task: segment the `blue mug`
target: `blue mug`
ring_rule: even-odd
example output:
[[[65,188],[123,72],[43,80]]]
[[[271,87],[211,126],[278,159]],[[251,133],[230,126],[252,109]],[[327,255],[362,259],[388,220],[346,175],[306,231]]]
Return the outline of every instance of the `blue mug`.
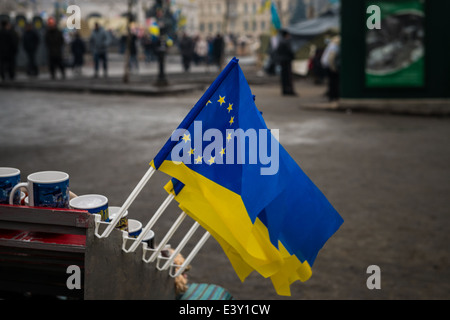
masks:
[[[56,171],[44,171],[31,174],[27,177],[27,182],[20,183],[15,185],[12,191],[12,193],[22,187],[28,190],[28,205],[35,207],[62,208],[69,208],[70,193],[69,190],[69,176],[67,173]],[[11,193],[10,198],[10,204],[13,204],[13,196]]]
[[[0,204],[9,204],[9,201],[12,189],[20,182],[20,170],[15,168],[5,167],[0,167]],[[16,190],[13,196],[13,204],[20,204],[20,190]]]

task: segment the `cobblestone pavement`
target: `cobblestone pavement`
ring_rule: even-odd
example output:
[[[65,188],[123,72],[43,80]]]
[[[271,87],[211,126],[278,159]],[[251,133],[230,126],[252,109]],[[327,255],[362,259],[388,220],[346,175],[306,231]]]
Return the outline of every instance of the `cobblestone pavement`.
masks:
[[[281,142],[306,173],[324,193],[345,220],[344,225],[327,243],[317,258],[311,279],[304,283],[297,282],[292,285],[292,297],[278,297],[269,281],[254,273],[243,283],[237,278],[226,257],[214,239],[210,239],[193,262],[189,277],[190,282],[214,283],[225,287],[238,299],[450,299],[449,237],[450,215],[448,204],[450,189],[450,120],[446,118],[324,111],[306,108],[305,100],[311,89],[318,95],[323,88],[310,88],[302,81],[296,84],[301,97],[281,97],[277,85],[260,85],[251,87],[269,128],[279,128]],[[111,205],[121,205],[148,168],[149,162],[200,96],[200,91],[165,97],[148,97],[48,92],[0,89],[0,165],[20,168],[24,177],[30,173],[43,170],[61,170],[69,173],[71,190],[77,194],[99,193],[108,196]],[[130,217],[140,220],[145,224],[166,197],[163,188],[168,176],[158,172],[130,208]],[[156,241],[160,240],[180,211],[174,203],[155,227]],[[381,270],[381,290],[369,290],[366,285],[369,265],[378,265]],[[190,225],[188,220],[170,243],[176,245]],[[186,252],[195,244],[189,243]]]

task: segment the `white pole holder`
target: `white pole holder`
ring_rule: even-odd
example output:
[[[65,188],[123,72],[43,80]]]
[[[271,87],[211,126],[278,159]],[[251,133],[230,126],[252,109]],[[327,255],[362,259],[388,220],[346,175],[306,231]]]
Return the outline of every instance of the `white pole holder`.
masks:
[[[170,267],[169,275],[174,278],[175,278],[182,274],[184,271],[189,265],[199,251],[210,237],[210,233],[206,231],[202,238],[200,240],[185,260],[181,266],[175,264],[171,264],[171,269]],[[180,268],[174,274],[173,271],[174,269],[175,271],[178,266]]]
[[[105,222],[96,222],[96,227],[95,225],[96,230],[95,235],[99,238],[105,238],[109,236],[112,231],[124,214],[129,208],[138,195],[156,171],[153,167],[150,167],[146,173],[139,182],[126,200],[113,220],[109,223]],[[99,224],[108,224],[107,228],[106,228],[102,234],[98,234]]]
[[[170,229],[158,245],[153,251],[153,254],[148,258],[146,258],[146,251],[143,252],[143,256],[142,258],[144,262],[149,263],[154,261],[162,250],[164,250],[168,242],[187,216],[186,213],[182,212],[174,223]],[[151,250],[146,250],[149,251]]]
[[[126,253],[133,252],[134,252],[140,243],[141,243],[145,236],[151,229],[169,205],[174,198],[174,195],[170,194],[158,209],[147,224],[142,230],[140,234],[136,239],[127,237],[124,237],[124,242],[122,246],[123,251],[128,252]],[[126,249],[125,245],[126,241],[132,239],[136,241],[129,247],[129,249]]]

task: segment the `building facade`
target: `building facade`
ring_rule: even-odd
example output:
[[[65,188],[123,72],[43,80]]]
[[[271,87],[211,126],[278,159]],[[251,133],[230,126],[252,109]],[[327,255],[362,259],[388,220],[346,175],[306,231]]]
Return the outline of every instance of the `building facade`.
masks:
[[[272,18],[270,8],[264,5],[265,1],[258,0],[185,0],[183,1],[177,1],[177,6],[182,6],[189,9],[185,10],[187,17],[186,30],[188,33],[197,34],[205,37],[219,33],[253,37],[257,38],[262,34],[267,34],[271,32],[271,24]],[[296,4],[297,0],[279,0],[275,2],[278,8],[278,13],[283,25],[287,25],[293,8]],[[183,5],[181,4],[188,2],[190,6]]]

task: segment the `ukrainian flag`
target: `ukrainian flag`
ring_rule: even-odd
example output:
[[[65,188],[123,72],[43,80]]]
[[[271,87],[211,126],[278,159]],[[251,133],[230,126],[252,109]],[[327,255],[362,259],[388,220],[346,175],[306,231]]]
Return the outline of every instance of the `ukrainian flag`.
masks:
[[[254,98],[236,58],[231,61],[188,114],[175,132],[177,139],[172,136],[151,163],[154,168],[166,173],[183,184],[182,192],[177,193],[176,199],[183,210],[201,224],[221,245],[242,281],[253,269],[265,277],[270,277],[278,293],[289,294],[289,284],[297,280],[307,280],[310,275],[310,269],[320,249],[342,224],[343,220],[313,183],[308,178],[270,132],[255,105]]]
[[[259,9],[258,10],[258,14],[262,14],[263,13],[271,8],[271,2],[273,1],[269,0],[262,0],[261,3],[261,5]]]
[[[304,282],[310,278],[312,274],[311,268],[307,261],[302,263],[294,256],[290,255],[286,249],[281,245],[279,250],[270,244],[268,230],[259,219],[256,219],[252,232],[252,237],[253,245],[261,250],[261,254],[257,256],[253,256],[234,241],[233,237],[228,236],[222,220],[212,214],[207,215],[201,214],[205,212],[214,213],[214,208],[208,207],[207,203],[200,204],[197,190],[188,188],[182,183],[175,179],[173,179],[164,187],[167,192],[174,195],[176,201],[180,203],[180,208],[188,215],[195,220],[215,238],[227,256],[237,275],[242,282],[254,271],[271,280],[276,291],[279,295],[290,296],[290,285],[297,280]],[[224,239],[223,237],[227,238],[230,242]]]
[[[276,30],[280,30],[282,26],[281,22],[277,9],[275,2],[272,0],[271,3],[271,10],[272,24],[274,29]]]

